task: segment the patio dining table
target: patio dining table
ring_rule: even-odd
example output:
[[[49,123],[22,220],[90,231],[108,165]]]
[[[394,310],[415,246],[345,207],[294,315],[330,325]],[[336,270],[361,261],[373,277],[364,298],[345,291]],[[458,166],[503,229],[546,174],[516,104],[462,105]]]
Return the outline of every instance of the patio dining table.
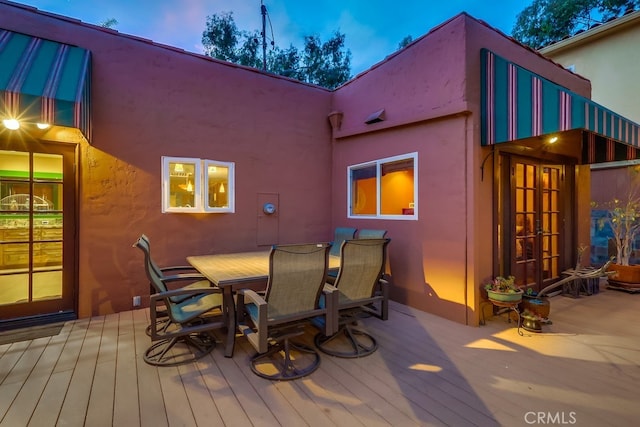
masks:
[[[269,257],[270,251],[261,251],[219,254],[191,256],[187,257],[187,261],[223,292],[225,322],[227,326],[227,333],[224,351],[225,357],[233,357],[236,332],[236,311],[234,299],[234,293],[241,289],[249,288],[255,290],[265,290],[269,274]],[[340,263],[340,256],[329,255],[329,271],[339,269]]]

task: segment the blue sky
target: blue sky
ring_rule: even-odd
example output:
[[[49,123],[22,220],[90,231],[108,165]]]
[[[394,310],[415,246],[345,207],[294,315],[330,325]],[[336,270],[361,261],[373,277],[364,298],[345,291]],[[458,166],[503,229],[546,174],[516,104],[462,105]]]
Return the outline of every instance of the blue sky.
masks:
[[[275,44],[283,49],[292,44],[301,50],[304,35],[319,35],[322,41],[327,41],[336,30],[346,35],[346,47],[352,52],[352,71],[354,75],[369,68],[397,49],[399,42],[409,34],[415,39],[426,33],[432,28],[463,11],[510,35],[517,14],[530,4],[532,0],[395,0],[264,0],[273,30]],[[147,38],[157,42],[179,47],[191,52],[202,53],[201,40],[207,16],[231,11],[239,30],[261,30],[260,0],[23,0],[18,2],[46,11],[72,17],[88,23],[99,24],[113,17],[119,22],[114,28],[120,32]]]

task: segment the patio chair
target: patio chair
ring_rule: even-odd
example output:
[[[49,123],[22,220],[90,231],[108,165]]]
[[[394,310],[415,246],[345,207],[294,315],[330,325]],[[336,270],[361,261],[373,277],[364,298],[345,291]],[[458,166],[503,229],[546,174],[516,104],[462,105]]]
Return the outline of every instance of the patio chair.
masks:
[[[322,352],[339,357],[351,358],[369,355],[377,349],[377,343],[374,337],[363,331],[351,326],[358,324],[360,317],[372,315],[382,320],[388,320],[388,293],[389,283],[382,278],[386,255],[386,248],[391,239],[366,239],[346,240],[341,247],[341,265],[335,283],[335,287],[338,291],[338,302],[333,323],[338,325],[338,330],[334,335],[328,336],[322,333],[317,334],[314,339],[316,345]]]
[[[320,363],[320,357],[317,350],[301,343],[292,342],[293,338],[303,335],[307,323],[313,318],[318,316],[325,317],[324,330],[328,333],[332,333],[334,329],[328,311],[334,309],[337,294],[332,286],[327,289],[325,297],[326,303],[324,308],[320,308],[319,299],[324,287],[328,261],[329,244],[281,245],[272,247],[269,260],[269,276],[266,292],[263,297],[251,289],[242,289],[238,294],[239,329],[258,353],[251,358],[251,369],[257,375],[270,380],[290,380],[309,375],[317,369]]]
[[[211,284],[203,275],[198,272],[191,266],[174,266],[161,268],[156,264],[151,256],[151,252],[149,238],[143,233],[133,245],[141,250],[144,254],[145,260],[144,262],[146,275],[150,282],[150,294],[167,291],[166,283],[172,283],[181,284],[182,289],[210,288]],[[159,325],[168,326],[169,317],[159,309],[157,313]],[[190,293],[182,295],[176,295],[171,297],[173,302],[179,302],[191,297]],[[154,285],[150,277],[151,272],[160,278],[161,287]],[[151,332],[151,325],[149,325],[146,330],[148,336]],[[186,280],[191,283],[185,285]],[[175,273],[170,275],[164,273]]]
[[[144,233],[140,237],[133,246],[142,250],[149,259],[150,265],[159,276],[163,276],[165,273],[172,272],[177,272],[184,277],[188,274],[192,278],[204,279],[204,276],[196,270],[193,266],[187,265],[170,266],[164,267],[159,267],[156,262],[152,259],[151,255],[150,240]]]
[[[158,292],[151,295],[150,302],[150,336],[153,343],[145,352],[143,357],[146,363],[158,366],[171,366],[194,361],[208,354],[215,346],[216,341],[213,330],[226,326],[223,316],[223,296],[220,289],[214,287],[168,290],[165,284],[173,279],[159,276],[156,271],[151,268],[146,268],[149,279]],[[165,325],[158,321],[158,309],[161,305],[165,309],[169,322]],[[175,346],[180,343],[185,344],[181,349]]]
[[[354,239],[356,234],[357,230],[356,228],[348,227],[336,227],[334,234],[334,239],[330,251],[330,255],[339,256],[340,254],[340,247],[343,241],[347,240]]]
[[[362,229],[358,232],[357,237],[359,239],[380,239],[385,238],[386,234],[387,234],[387,230],[371,229]]]
[[[348,227],[336,227],[334,234],[334,238],[330,252],[330,255],[335,256],[340,256],[340,248],[342,243],[346,240],[354,239],[356,234],[357,230],[356,228]],[[327,280],[329,283],[333,283],[337,275],[337,271],[330,271],[327,276]]]

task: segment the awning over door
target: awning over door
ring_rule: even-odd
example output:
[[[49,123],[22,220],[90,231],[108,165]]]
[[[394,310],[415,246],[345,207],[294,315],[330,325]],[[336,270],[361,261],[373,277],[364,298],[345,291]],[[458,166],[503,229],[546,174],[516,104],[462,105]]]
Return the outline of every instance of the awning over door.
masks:
[[[481,139],[482,145],[489,145],[576,129],[584,130],[582,149],[582,163],[591,163],[635,159],[640,158],[640,125],[586,98],[552,82],[495,54],[484,48],[481,53],[482,69],[482,135]]]
[[[90,99],[90,52],[78,47],[0,29],[0,115],[2,119],[13,118],[26,123],[39,123],[78,128],[89,142],[91,134]]]

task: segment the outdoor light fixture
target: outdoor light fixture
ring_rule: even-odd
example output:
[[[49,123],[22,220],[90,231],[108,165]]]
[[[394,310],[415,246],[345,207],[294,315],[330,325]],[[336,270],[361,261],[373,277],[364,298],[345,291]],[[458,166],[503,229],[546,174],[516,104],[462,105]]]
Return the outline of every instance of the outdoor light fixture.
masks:
[[[3,125],[8,129],[12,130],[16,130],[20,128],[20,124],[18,120],[14,119],[3,119]]]
[[[49,128],[50,126],[50,124],[44,123],[38,123],[35,125],[39,128],[38,129],[44,130]]]
[[[552,136],[554,137],[551,137],[548,141],[549,144],[553,144],[557,142],[558,141],[558,137],[556,136]]]

